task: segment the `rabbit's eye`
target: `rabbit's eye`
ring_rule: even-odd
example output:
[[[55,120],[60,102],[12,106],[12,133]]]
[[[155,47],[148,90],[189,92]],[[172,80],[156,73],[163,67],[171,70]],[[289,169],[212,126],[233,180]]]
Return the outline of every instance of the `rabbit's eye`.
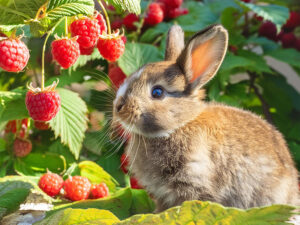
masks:
[[[155,86],[154,88],[153,86],[152,92],[151,94],[153,98],[157,98],[158,99],[163,97],[164,93],[164,92],[163,88],[159,86]]]

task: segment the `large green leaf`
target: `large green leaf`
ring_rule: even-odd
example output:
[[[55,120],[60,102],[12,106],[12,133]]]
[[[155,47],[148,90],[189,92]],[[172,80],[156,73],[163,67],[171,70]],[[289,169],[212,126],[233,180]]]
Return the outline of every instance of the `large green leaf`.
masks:
[[[239,56],[237,56],[233,54],[228,52],[224,60],[220,69],[220,71],[233,70],[231,69],[240,68],[244,68],[252,65],[253,66],[255,65],[253,61],[245,57]]]
[[[45,202],[51,202],[53,199],[48,196],[43,192],[40,190],[38,186],[29,179],[27,177],[17,176],[6,176],[8,177],[0,178],[0,220],[4,215],[12,212],[18,209],[20,205],[20,204],[24,202],[28,196],[30,192],[33,192],[40,195]]]
[[[143,225],[147,225],[158,224],[162,225],[177,224],[199,224],[212,225],[216,224],[221,225],[227,225],[231,224],[242,225],[287,225],[286,221],[292,216],[292,212],[295,208],[291,206],[275,205],[268,207],[250,209],[245,211],[243,210],[232,208],[227,208],[215,203],[195,201],[188,202],[184,202],[182,206],[175,207],[159,214],[147,214],[137,215],[115,224],[122,225],[132,225],[136,224]]]
[[[108,187],[110,191],[111,192],[115,192],[116,190],[117,181],[99,165],[91,161],[83,161],[78,164],[79,170],[80,168],[80,175],[84,177],[87,177],[91,182],[92,183],[98,184],[104,182]]]
[[[275,50],[267,53],[267,55],[268,55],[276,59],[284,62],[290,64],[290,65],[295,67],[300,68],[300,52],[294,49],[291,48],[287,49],[279,48]]]
[[[127,11],[132,13],[139,14],[141,13],[140,0],[106,0],[107,2],[111,4],[118,9],[123,11]]]
[[[41,153],[32,153],[27,156],[23,158],[19,158],[15,161],[14,166],[15,170],[20,174],[22,175],[33,176],[40,175],[47,172],[47,169],[53,172],[58,173],[62,173],[66,168],[66,162],[64,157],[60,155],[53,153],[51,153],[47,152],[43,154]]]
[[[238,0],[235,0],[236,2],[237,3],[249,10],[251,10],[259,16],[263,17],[265,19],[263,20],[268,20],[272,22],[276,25],[278,31],[278,33],[282,25],[284,25],[289,17],[289,10],[287,7],[276,5],[271,4],[267,5],[258,5],[250,3],[246,3],[242,1]]]
[[[84,209],[88,208],[105,209],[110,211],[116,215],[119,219],[123,219],[127,218],[131,215],[130,210],[131,212],[130,208],[132,204],[132,193],[130,189],[129,188],[125,188],[118,191],[114,194],[108,197],[94,200],[85,200],[72,203],[59,205],[54,208],[54,210],[47,213],[47,216],[49,216],[56,212],[66,208],[73,208],[71,209],[77,208]]]
[[[136,71],[141,67],[147,63],[159,61],[163,59],[162,55],[157,48],[153,46],[148,44],[132,43],[128,43],[127,45],[126,43],[126,48],[124,54],[120,57],[119,61],[119,65],[126,75],[130,75]]]
[[[78,95],[78,94],[66,89],[58,88],[57,90],[61,98],[61,109],[56,116],[56,117],[51,120],[49,124],[50,124],[51,128],[54,132],[56,137],[60,137],[62,142],[68,146],[70,150],[74,155],[76,159],[78,159],[84,137],[84,133],[87,128],[87,119],[86,115],[87,111],[87,107],[85,103]]]
[[[52,215],[42,221],[34,224],[39,225],[48,225],[52,224],[53,225],[57,224],[62,225],[72,225],[76,224],[93,225],[111,225],[115,223],[115,222],[119,222],[119,220],[115,215],[110,212],[106,210],[94,209],[95,208],[85,209],[75,209],[70,208],[63,210],[59,211]]]

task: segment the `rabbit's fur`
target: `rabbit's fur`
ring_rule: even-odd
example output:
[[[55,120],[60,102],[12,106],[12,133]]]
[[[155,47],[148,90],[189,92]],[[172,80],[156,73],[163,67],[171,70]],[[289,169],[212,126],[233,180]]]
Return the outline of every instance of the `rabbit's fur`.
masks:
[[[204,102],[204,92],[201,88],[215,75],[223,60],[227,47],[228,37],[227,32],[221,25],[214,25],[198,33],[184,46],[184,35],[182,29],[178,26],[173,26],[168,33],[165,61],[147,64],[125,80],[124,84],[119,88],[114,104],[114,122],[120,122],[126,130],[130,132],[131,136],[126,152],[129,158],[131,171],[138,181],[155,198],[157,205],[157,212],[176,205],[180,205],[184,200],[207,200],[217,202],[227,206],[245,208],[268,205],[276,203],[285,204],[296,204],[298,193],[297,171],[282,135],[271,125],[259,117],[247,111],[217,103]],[[159,84],[165,91],[163,99],[155,99],[151,97],[151,89]]]

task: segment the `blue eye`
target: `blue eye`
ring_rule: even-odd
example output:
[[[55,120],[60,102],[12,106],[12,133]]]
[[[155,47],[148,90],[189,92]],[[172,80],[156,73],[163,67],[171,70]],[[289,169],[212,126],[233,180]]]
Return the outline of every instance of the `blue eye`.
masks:
[[[159,86],[155,86],[154,88],[153,86],[152,92],[151,94],[153,98],[157,98],[158,99],[163,97],[164,92],[163,88]]]

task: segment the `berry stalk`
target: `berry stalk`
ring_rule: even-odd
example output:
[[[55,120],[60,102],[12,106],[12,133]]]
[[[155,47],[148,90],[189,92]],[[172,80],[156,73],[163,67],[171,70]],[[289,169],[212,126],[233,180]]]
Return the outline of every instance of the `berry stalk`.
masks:
[[[64,17],[60,19],[48,33],[46,37],[43,45],[42,54],[42,66],[41,83],[41,91],[44,91],[45,86],[44,82],[45,84],[45,57],[46,45],[48,40],[50,36],[56,28],[62,21],[64,19],[66,19]]]
[[[102,0],[98,0],[98,2],[105,16],[107,24],[108,34],[110,35],[111,34],[111,30],[110,21],[106,10],[101,1]]]

